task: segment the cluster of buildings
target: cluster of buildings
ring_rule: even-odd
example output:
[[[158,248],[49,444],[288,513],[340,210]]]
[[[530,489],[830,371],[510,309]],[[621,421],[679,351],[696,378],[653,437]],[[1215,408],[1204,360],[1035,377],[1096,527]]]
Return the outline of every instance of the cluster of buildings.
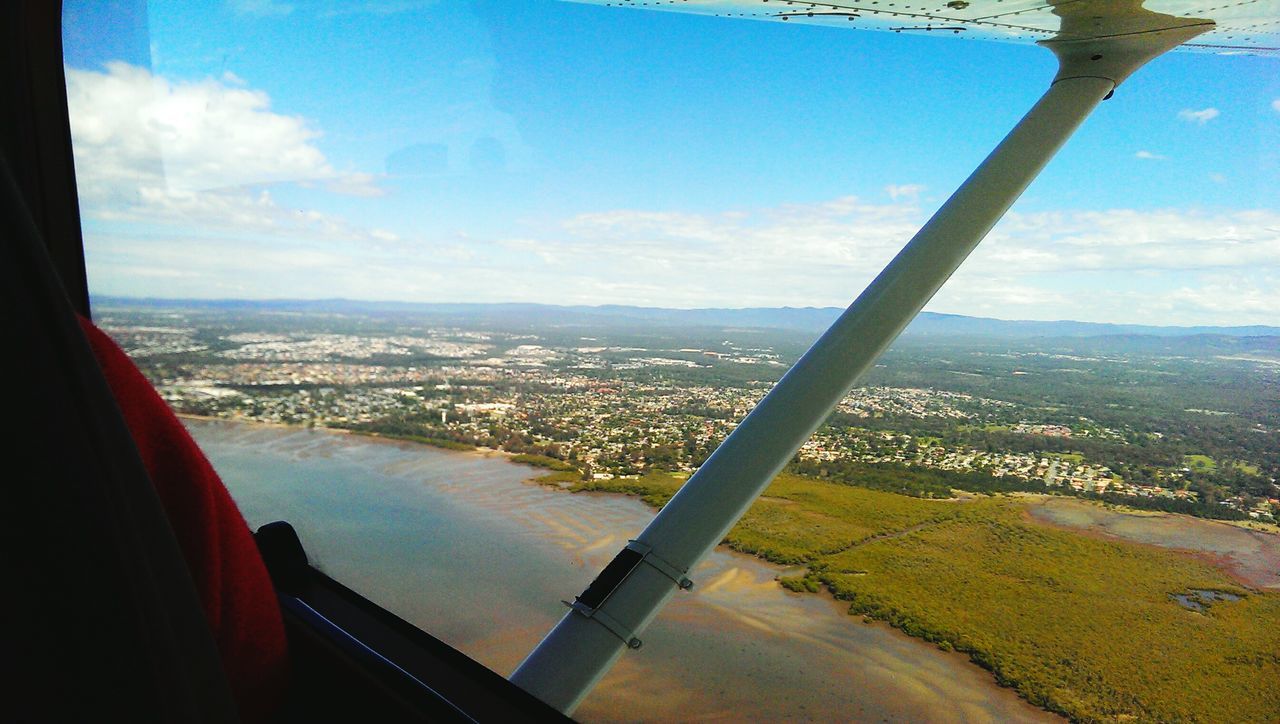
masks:
[[[871,464],[884,463],[931,468],[956,472],[980,471],[998,478],[1010,477],[1026,481],[1042,481],[1046,488],[1068,488],[1076,492],[1101,494],[1108,493],[1144,497],[1196,500],[1197,493],[1187,490],[1127,483],[1114,474],[1108,466],[1073,460],[1069,457],[1024,453],[982,451],[970,448],[946,447],[933,441],[905,434],[846,427],[837,429],[827,428],[818,431],[801,449],[802,458],[818,461],[854,461]]]
[[[971,420],[997,411],[1013,409],[1015,404],[956,392],[917,388],[864,387],[853,390],[837,407],[838,411],[864,418],[883,416],[904,416],[922,419],[927,418],[939,418],[955,420]]]
[[[547,345],[531,335],[507,336],[435,330],[413,336],[231,334],[219,338],[200,361],[166,366],[155,381],[170,404],[187,413],[289,424],[348,427],[408,416],[421,423],[425,434],[565,458],[595,478],[638,474],[648,467],[692,471],[768,391],[768,382],[711,385],[665,380],[662,375],[626,375],[627,370],[701,367],[726,361],[780,366],[771,350],[660,350],[598,346],[564,347]],[[1079,492],[1195,500],[1195,491],[1127,483],[1103,465],[1073,456],[991,451],[944,445],[937,439],[847,425],[824,427],[803,446],[799,456],[808,460],[898,464],[956,471],[980,471]],[[1121,438],[1119,431],[1098,428],[1084,419],[1080,427],[1016,419],[1020,409],[1012,403],[955,392],[916,388],[868,387],[855,390],[839,404],[838,411],[857,418],[933,418],[1046,437],[1099,436]],[[191,329],[173,328],[111,329],[135,357],[146,358],[163,350],[206,351]],[[1259,506],[1254,517],[1269,517],[1272,511]],[[1246,501],[1222,501],[1244,511]],[[396,364],[396,358],[412,356],[413,364]],[[1170,470],[1168,481],[1175,483],[1182,474]],[[443,358],[437,363],[422,360],[422,356]]]
[[[374,336],[335,334],[289,335],[268,335],[252,333],[228,336],[225,340],[233,342],[248,338],[237,346],[217,353],[227,359],[273,362],[365,360],[381,357],[420,355],[443,358],[469,358],[481,356],[490,351],[490,345],[473,342],[461,342],[439,337],[397,336]]]

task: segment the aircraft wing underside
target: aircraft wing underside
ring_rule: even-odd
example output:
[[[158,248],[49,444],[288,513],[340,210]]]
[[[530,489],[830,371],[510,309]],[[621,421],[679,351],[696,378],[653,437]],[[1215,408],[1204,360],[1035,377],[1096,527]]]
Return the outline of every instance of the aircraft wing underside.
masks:
[[[1107,34],[1160,30],[1159,17],[1179,26],[1195,19],[1213,21],[1216,26],[1179,50],[1227,54],[1280,55],[1280,0],[1147,0],[1067,0],[1049,3],[1042,0],[949,0],[913,1],[864,0],[856,2],[803,2],[796,0],[569,0],[607,6],[675,11],[721,17],[736,17],[881,31],[937,34],[965,38],[1020,42],[1033,42],[1052,38],[1097,37],[1088,31],[1088,23],[1070,22],[1071,31],[1061,27],[1066,16],[1078,21],[1102,14],[1108,15]],[[1117,28],[1117,15],[1130,21]]]

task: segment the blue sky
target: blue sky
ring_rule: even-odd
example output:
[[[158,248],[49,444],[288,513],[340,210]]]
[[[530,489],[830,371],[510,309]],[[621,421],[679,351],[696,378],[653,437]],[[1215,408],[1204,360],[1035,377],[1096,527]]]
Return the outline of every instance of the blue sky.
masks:
[[[66,55],[91,286],[96,294],[225,298],[334,297],[428,301],[497,301],[674,306],[845,306],[1042,93],[1056,66],[1050,53],[1037,47],[599,7],[552,1],[293,3],[248,0],[226,3],[94,3],[68,2]],[[1142,70],[1098,110],[929,308],[984,316],[1173,324],[1280,323],[1280,59],[1171,53]]]

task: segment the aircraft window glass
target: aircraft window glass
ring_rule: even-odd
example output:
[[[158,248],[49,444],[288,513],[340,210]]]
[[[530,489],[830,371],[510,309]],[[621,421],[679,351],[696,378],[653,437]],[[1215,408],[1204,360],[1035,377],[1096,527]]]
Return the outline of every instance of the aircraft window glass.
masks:
[[[504,675],[510,672],[589,583],[1046,90],[1056,62],[1044,49],[922,33],[811,27],[800,16],[784,24],[558,2],[72,2],[64,4],[67,87],[93,312],[189,424],[253,525],[288,519],[322,570]],[[586,720],[616,717],[924,718],[959,701],[970,718],[1276,718],[1280,616],[1280,363],[1280,81],[1275,58],[1171,53],[1138,72],[1093,114],[921,316],[818,431],[743,521],[577,713]]]

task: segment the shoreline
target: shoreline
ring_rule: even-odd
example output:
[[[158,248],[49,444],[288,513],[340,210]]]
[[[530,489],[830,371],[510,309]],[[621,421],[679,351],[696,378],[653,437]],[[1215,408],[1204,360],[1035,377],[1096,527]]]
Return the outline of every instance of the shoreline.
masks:
[[[507,458],[515,457],[517,454],[498,449],[476,446],[465,446],[461,442],[457,448],[434,444],[424,439],[416,439],[373,432],[354,430],[348,428],[317,425],[312,426],[290,423],[264,421],[248,418],[222,417],[175,412],[176,416],[181,420],[192,420],[267,427],[290,430],[314,431],[363,437],[385,441],[420,445],[450,452],[477,454],[482,457],[490,457],[499,456]]]
[[[833,614],[833,623],[838,626],[871,627],[909,647],[926,647],[930,652],[972,672],[982,680],[982,685],[1015,699],[1036,716],[1047,720],[1064,720],[1061,714],[1036,705],[1026,699],[1013,687],[1002,684],[991,670],[978,664],[964,651],[945,649],[923,638],[912,635],[894,626],[890,622],[851,611],[851,603],[839,599],[827,587],[815,592],[792,591],[781,585],[778,578],[807,570],[805,566],[787,566],[769,561],[756,555],[736,550],[721,542],[715,549],[720,554],[741,562],[743,569],[756,572],[767,571],[769,587],[780,595],[798,602],[813,601]],[[521,480],[521,484],[535,486],[560,494],[572,492],[550,479],[557,472],[510,460],[518,455],[506,451],[476,447],[460,450],[392,436],[319,426],[312,428],[301,425],[183,414],[179,418],[219,424],[307,432],[318,430],[327,433],[337,433],[407,448],[424,446],[440,452],[471,456],[484,459],[500,458],[529,469],[533,474]],[[578,491],[588,497],[600,496],[616,500],[634,500],[651,513],[655,509],[636,496],[610,491]],[[756,626],[767,626],[767,622],[760,622],[745,607],[736,617],[756,621]],[[704,593],[719,587],[722,582],[713,579],[700,586]],[[725,604],[707,601],[707,605],[721,610]],[[727,587],[732,588],[735,582],[729,582]]]
[[[457,443],[458,447],[437,444],[429,439],[422,439],[319,425],[312,427],[304,425],[261,421],[247,418],[231,418],[183,413],[174,413],[181,419],[187,419],[264,426],[283,429],[314,430],[424,446],[439,450],[475,455],[486,458],[499,457],[510,460],[522,454],[498,449]],[[1255,520],[1234,520],[1202,517],[1167,511],[1142,509],[1116,503],[1073,496],[1026,491],[1017,491],[1001,495],[1038,502],[1054,499],[1072,500],[1096,506],[1101,509],[1129,516],[1162,519],[1175,518],[1227,526],[1245,531],[1280,537],[1280,523],[1273,524]],[[952,491],[962,493],[949,498],[934,498],[944,502],[960,502],[989,494],[964,491]],[[532,483],[558,471],[518,461],[512,462],[544,472],[525,481]],[[626,494],[603,491],[581,491],[586,492],[601,492],[628,497]],[[1038,522],[1059,527],[1059,525],[1042,520]],[[1065,529],[1082,531],[1066,524]],[[1164,548],[1170,550],[1192,550]],[[1122,536],[1114,536],[1126,541]]]
[[[1212,566],[1246,589],[1260,592],[1275,591],[1278,586],[1261,585],[1233,566],[1230,554],[1152,542],[1113,531],[1093,519],[1081,525],[1034,515],[1031,507],[1062,499],[1063,503],[1109,516],[1121,516],[1176,528],[1180,526],[1194,536],[1196,526],[1208,525],[1219,530],[1256,537],[1271,536],[1269,532],[1216,520],[1157,511],[1138,510],[1131,515],[1126,507],[1075,498],[1026,493],[1012,496],[1024,500],[1023,514],[1037,525],[1091,538],[1103,538],[1194,558]],[[744,562],[744,568],[768,573],[755,584],[799,601],[805,599],[821,601],[821,607],[852,620],[833,619],[832,626],[847,626],[854,623],[870,626],[912,647],[924,645],[932,652],[946,654],[955,664],[972,672],[983,680],[982,686],[1004,692],[1040,715],[1060,719],[1062,714],[1032,703],[1016,687],[1002,683],[995,671],[976,661],[970,652],[945,648],[922,636],[915,636],[895,626],[888,620],[853,611],[850,602],[841,600],[825,586],[818,591],[792,591],[780,584],[779,578],[800,572],[801,576],[809,568],[776,564],[753,554],[736,550],[723,543],[715,548],[718,553]],[[425,445],[443,453],[464,453],[482,459],[499,457],[513,463],[517,453],[474,447],[463,449],[433,445],[424,441],[336,428],[319,427],[323,432],[340,432],[383,443],[393,443],[404,449]],[[767,618],[759,618],[751,607],[752,591],[744,590],[736,594],[745,605],[708,602],[712,606],[740,623],[765,629],[774,628]],[[522,484],[550,489],[556,493],[569,492],[561,480],[554,479],[558,472],[520,461],[532,473],[520,480]],[[194,416],[185,417],[223,424],[267,427],[302,432],[316,429],[297,425]],[[654,507],[635,495],[613,491],[578,491],[599,492],[612,499],[634,499],[652,515]],[[715,622],[701,624],[716,627]]]

